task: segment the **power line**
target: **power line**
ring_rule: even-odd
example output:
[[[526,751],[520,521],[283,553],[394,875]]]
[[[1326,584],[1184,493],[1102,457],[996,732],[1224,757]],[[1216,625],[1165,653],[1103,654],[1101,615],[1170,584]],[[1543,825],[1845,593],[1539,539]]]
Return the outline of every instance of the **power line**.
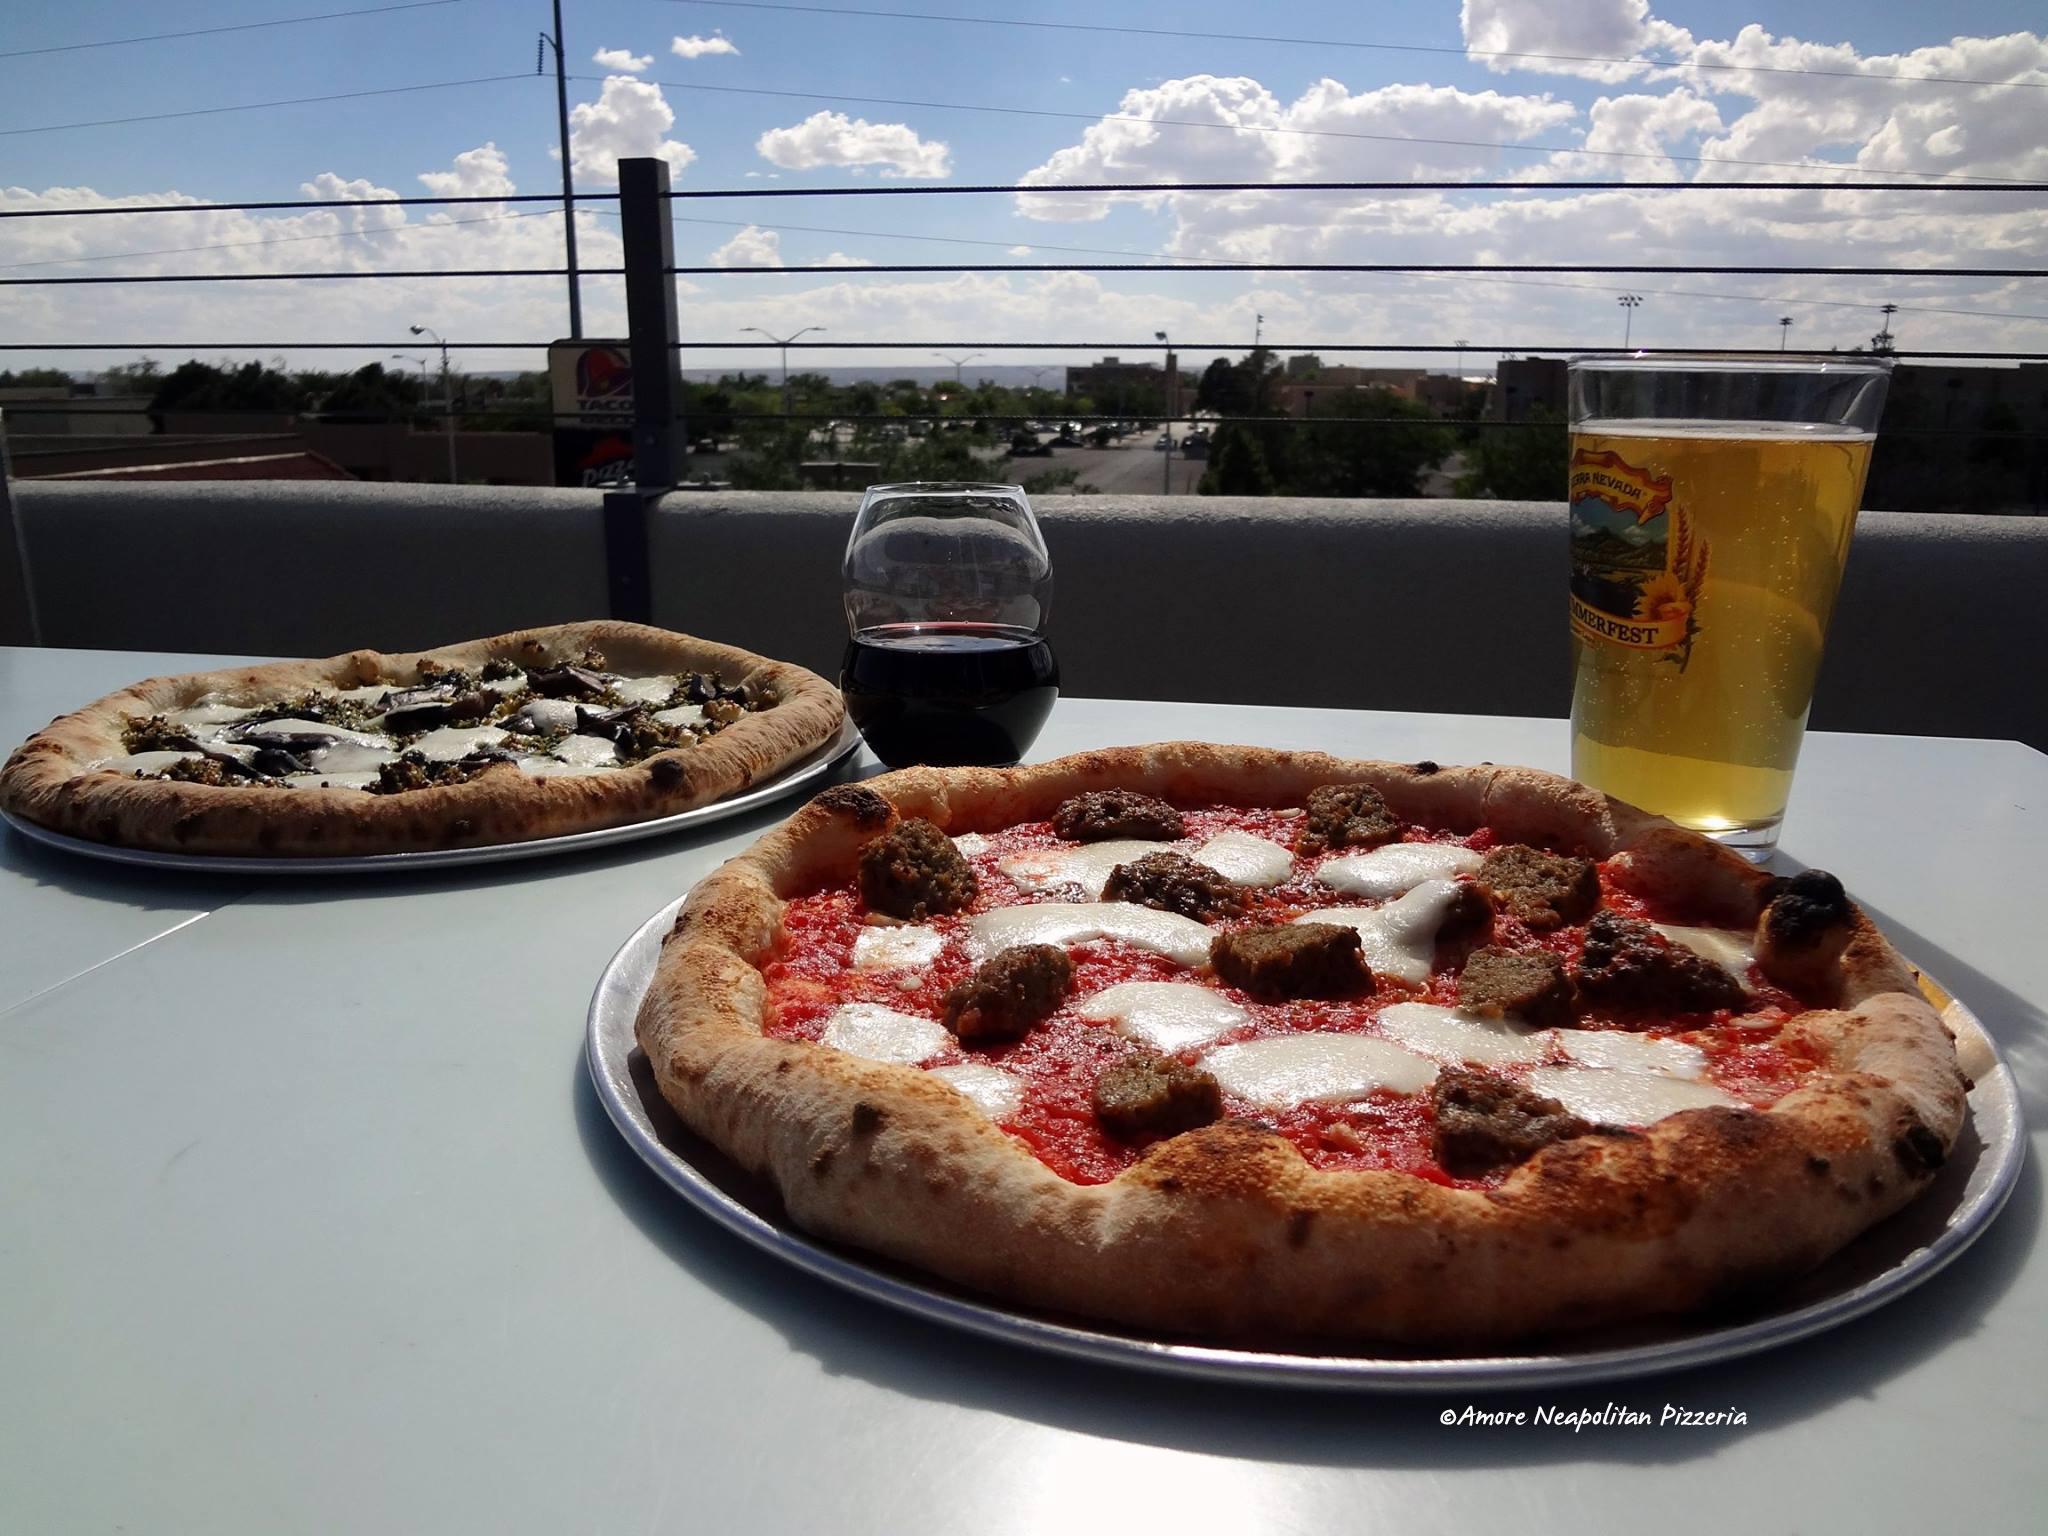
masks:
[[[253,211],[487,204],[560,203],[559,193],[541,194],[501,194],[390,196],[351,199],[319,198],[241,202],[198,201],[183,203],[153,204],[105,203],[82,207],[0,209],[0,218],[53,218]],[[617,192],[587,192],[574,194],[577,202],[619,201]]]
[[[262,102],[198,108],[104,119],[0,129],[0,136],[15,136],[86,128],[178,119],[402,94],[515,80],[527,80],[537,78],[524,72],[394,87],[379,88]]]
[[[1825,162],[1787,162],[1642,151],[1591,150],[1576,146],[1552,146],[1358,132],[1347,130],[1292,128],[1150,117],[1134,114],[1077,112],[1045,108],[1029,108],[707,84],[693,81],[643,79],[642,83],[681,90],[933,110],[971,112],[1090,122],[1120,122],[1222,131],[1520,152],[1802,170],[1834,170],[1865,176],[1912,176],[1946,181],[2010,183],[2024,179],[1905,169],[1832,166]],[[587,83],[602,82],[603,76],[571,75],[572,79]],[[933,189],[867,189],[901,192]]]
[[[1215,258],[1031,242],[917,234],[835,227],[761,223],[749,220],[721,220],[676,216],[675,223],[727,228],[756,228],[774,231],[1005,248],[1025,245],[1032,251],[1121,256],[1150,256],[1164,262],[1184,262],[1194,271],[1224,258]],[[1788,296],[1727,294],[1709,291],[1642,288],[1644,294],[1751,303],[1868,309],[1868,302],[1799,298]],[[1438,279],[1456,278],[1490,284],[1607,293],[1608,285],[1567,283],[1454,274],[1413,273],[1417,278]],[[1900,312],[2001,319],[2048,321],[2048,315],[1913,305],[1900,305]]]
[[[460,226],[537,217],[560,216],[560,209],[550,208],[513,213],[444,220],[434,224],[385,226],[376,228],[212,243],[179,247],[1,263],[0,270],[141,258],[285,244],[420,233]]]
[[[2048,277],[2048,268],[1970,268],[1830,267],[1795,265],[1711,265],[1660,263],[1552,264],[1516,263],[1270,263],[1219,260],[1198,269],[1151,262],[1095,263],[1000,263],[876,264],[855,268],[826,264],[771,266],[677,266],[665,269],[674,275],[699,276],[869,272],[882,274],[979,273],[1156,272],[1180,271],[1309,273],[1316,274],[1532,272],[1536,273],[1629,274],[1649,271],[1701,275],[1982,278],[1995,279]],[[60,279],[7,279],[20,284],[114,281],[121,279]],[[292,274],[314,276],[375,274]],[[217,280],[208,275],[187,280]],[[157,281],[153,276],[134,280]]]
[[[331,20],[418,10],[474,2],[470,0],[409,0],[409,2],[293,17],[59,45],[0,51],[0,59],[48,55],[135,44],[248,31]]]
[[[2003,279],[2048,277],[2048,268],[1965,268],[1829,267],[1794,265],[1709,265],[1650,263],[1591,264],[1317,263],[1215,262],[1197,269],[1154,262],[1029,263],[876,263],[856,267],[828,264],[772,266],[675,266],[664,269],[668,274],[690,276],[740,276],[868,273],[881,274],[1054,273],[1093,272],[1261,272],[1334,275],[1400,273],[1522,273],[1631,274],[1645,271],[1705,275],[1760,275],[1846,277]],[[567,268],[480,267],[376,270],[149,274],[0,278],[0,287],[218,283],[451,278],[564,276]],[[624,267],[590,267],[581,269],[592,276],[624,276]]]
[[[1073,194],[1158,194],[1187,195],[1222,192],[1359,192],[1396,193],[1490,191],[1580,193],[1598,191],[1664,192],[1709,191],[1742,192],[1831,191],[1925,194],[2036,195],[2048,192],[2048,181],[2001,180],[1993,185],[1810,181],[1730,182],[1600,180],[1544,182],[1474,180],[1064,183],[830,186],[826,187],[677,189],[667,194],[674,201],[771,198]],[[0,208],[0,220],[220,212],[478,204],[559,203],[559,194],[397,195],[352,199],[320,198],[144,204],[104,203],[87,206]],[[618,192],[577,192],[577,202],[618,202]]]
[[[1939,75],[1872,74],[1864,71],[1659,59],[1548,53],[1328,39],[1057,22],[768,2],[764,0],[673,0],[722,8],[786,12],[878,19],[914,20],[969,25],[1181,39],[1263,43],[1294,46],[1442,55],[1465,58],[1529,59],[1542,62],[1615,64],[1653,68],[1811,76],[1894,83],[1950,84],[1977,87],[2043,88],[2048,82],[1980,79]]]
[[[406,234],[520,218],[557,216],[559,210],[551,208],[446,221],[440,223],[300,235],[0,264],[0,271],[263,246]],[[836,227],[761,223],[749,220],[723,220],[676,216],[673,223],[720,228],[759,228],[785,233],[803,233],[1010,249],[1021,242]],[[1645,289],[1645,294],[1735,302],[1865,309],[1868,303],[1774,295],[1741,295],[1699,290]],[[1161,261],[1187,263],[1193,270],[1222,259],[1030,242],[1030,250],[1077,254],[1152,257]],[[1462,280],[1497,285],[1605,292],[1605,286],[1460,274],[1410,273],[1425,280]],[[1903,304],[1900,312],[2009,320],[2048,321],[2048,315]],[[436,202],[440,199],[389,199],[370,204]],[[332,207],[328,202],[312,201],[285,206]],[[553,201],[552,195],[541,195],[537,200]],[[203,209],[222,205],[197,205]]]

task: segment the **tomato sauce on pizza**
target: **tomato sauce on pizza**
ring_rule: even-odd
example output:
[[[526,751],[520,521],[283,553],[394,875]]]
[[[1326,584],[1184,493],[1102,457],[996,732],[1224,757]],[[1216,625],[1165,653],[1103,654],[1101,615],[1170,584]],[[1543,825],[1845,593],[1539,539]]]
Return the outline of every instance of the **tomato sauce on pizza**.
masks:
[[[1384,806],[1356,798],[1297,808],[1158,807],[1154,822],[1116,806],[952,838],[906,859],[945,876],[908,914],[877,909],[858,881],[829,884],[786,899],[778,952],[760,967],[768,988],[767,1034],[927,1069],[961,1091],[1063,1179],[1090,1185],[1116,1178],[1158,1140],[1208,1116],[1249,1120],[1284,1135],[1318,1169],[1395,1170],[1456,1187],[1492,1187],[1529,1153],[1518,1141],[1593,1125],[1640,1128],[1681,1109],[1716,1103],[1768,1108],[1816,1065],[1780,1031],[1804,1006],[1757,972],[1744,930],[1713,927],[1694,912],[1653,909],[1578,850],[1521,847],[1482,829],[1466,834],[1386,821]],[[1476,1095],[1507,1139],[1446,1140],[1445,1123]]]

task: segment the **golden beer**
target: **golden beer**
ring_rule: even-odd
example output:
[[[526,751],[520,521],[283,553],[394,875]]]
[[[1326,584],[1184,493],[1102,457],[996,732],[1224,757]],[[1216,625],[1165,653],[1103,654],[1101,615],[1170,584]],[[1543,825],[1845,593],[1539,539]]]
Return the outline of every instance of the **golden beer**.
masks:
[[[1743,846],[1768,848],[1784,811],[1873,445],[1872,431],[1826,422],[1585,419],[1573,428],[1571,468],[1572,564],[1570,604],[1574,673],[1573,776],[1613,796]]]

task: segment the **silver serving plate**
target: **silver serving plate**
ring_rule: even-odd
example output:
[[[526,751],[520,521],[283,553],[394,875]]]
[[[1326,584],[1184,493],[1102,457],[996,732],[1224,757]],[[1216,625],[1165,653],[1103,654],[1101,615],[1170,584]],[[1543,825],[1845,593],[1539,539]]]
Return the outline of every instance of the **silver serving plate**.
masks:
[[[862,743],[859,732],[848,719],[833,740],[771,778],[726,799],[659,818],[618,826],[483,847],[334,857],[258,856],[222,856],[178,853],[124,847],[66,835],[0,810],[0,818],[24,837],[45,846],[91,858],[161,870],[228,874],[301,875],[361,874],[498,863],[594,849],[683,831],[746,813],[820,782],[848,759]]]
[[[1563,1340],[1540,1352],[1465,1356],[1352,1355],[1225,1348],[1121,1331],[1107,1325],[1004,1305],[853,1249],[813,1237],[791,1225],[771,1188],[689,1131],[661,1099],[634,1034],[634,1021],[681,900],[653,915],[614,956],[599,982],[588,1013],[587,1060],[596,1091],[616,1127],[639,1156],[690,1205],[762,1250],[825,1280],[925,1319],[1056,1354],[1198,1378],[1353,1390],[1431,1392],[1592,1384],[1650,1375],[1753,1354],[1840,1325],[1897,1298],[1941,1270],[1987,1229],[2017,1183],[2025,1148],[2017,1091],[2007,1064],[1973,1015],[1930,983],[1922,983],[1943,1012],[1976,1085],[1969,1097],[1971,1113],[1953,1155],[1924,1195],[1779,1297],[1771,1308],[1735,1319],[1637,1325],[1584,1346]]]

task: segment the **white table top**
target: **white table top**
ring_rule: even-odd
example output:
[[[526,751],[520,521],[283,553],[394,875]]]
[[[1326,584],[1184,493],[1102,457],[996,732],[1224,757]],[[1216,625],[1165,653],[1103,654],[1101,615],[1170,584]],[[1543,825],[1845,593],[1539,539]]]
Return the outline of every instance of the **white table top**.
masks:
[[[2040,1252],[2040,1158],[2047,1118],[2048,757],[2013,743],[1820,734],[1808,741],[1783,855],[1836,870],[1901,945],[1979,1014],[2017,1069],[2037,1153],[1997,1226],[1955,1265],[1900,1302],[1819,1338],[1742,1362],[1598,1390],[1480,1398],[1481,1407],[1741,1409],[1746,1427],[1444,1429],[1438,1415],[1468,1398],[1379,1398],[1193,1384],[1042,1357],[902,1316],[784,1268],[682,1207],[616,1137],[584,1077],[583,1012],[599,970],[639,922],[782,813],[596,854],[419,877],[261,880],[164,876],[68,858],[0,832],[0,1527],[24,1531],[625,1531],[852,1533],[1167,1530],[1657,1530],[2017,1529],[2048,1500],[2041,1439],[2048,1412],[2048,1256]],[[1034,755],[1180,736],[1328,749],[1360,756],[1567,765],[1562,721],[1063,700]],[[218,658],[0,649],[0,737],[14,742],[57,713],[143,675],[218,664]]]

